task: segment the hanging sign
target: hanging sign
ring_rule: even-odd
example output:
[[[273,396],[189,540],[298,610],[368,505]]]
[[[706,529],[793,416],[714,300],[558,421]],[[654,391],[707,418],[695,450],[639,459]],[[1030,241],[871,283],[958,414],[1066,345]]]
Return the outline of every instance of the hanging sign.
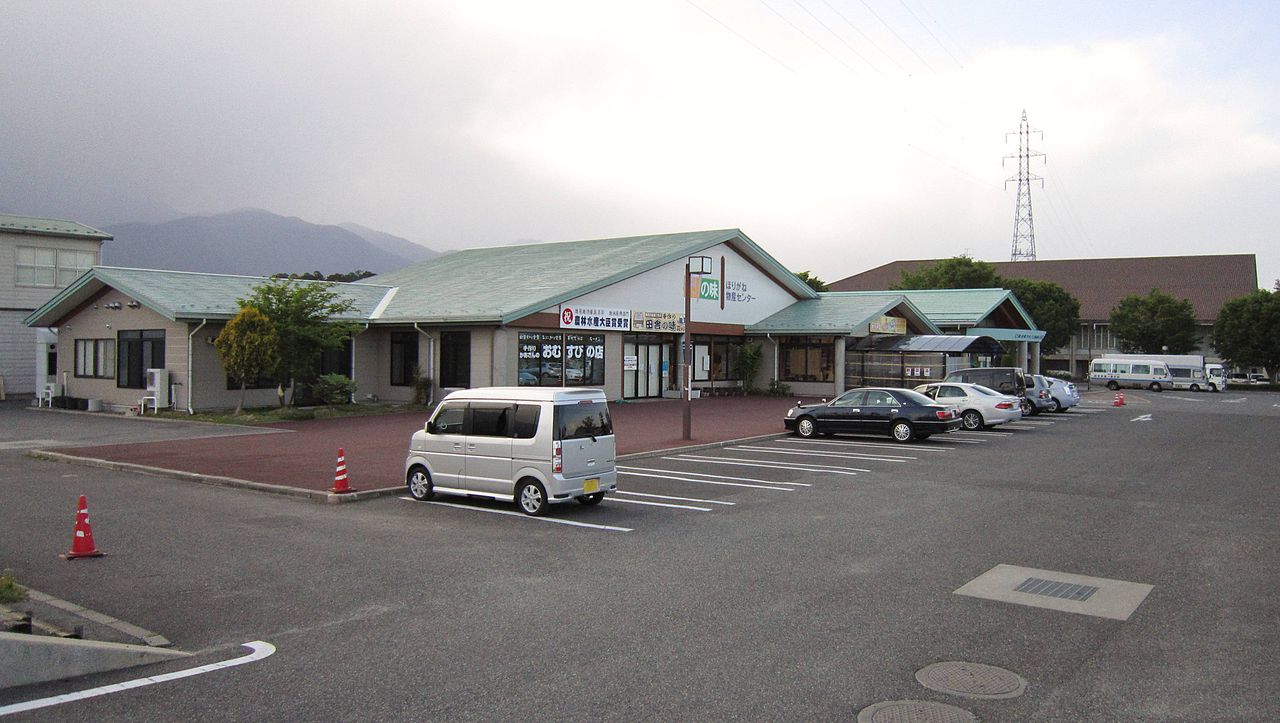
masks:
[[[560,328],[567,329],[601,330],[630,331],[631,311],[627,309],[600,307],[583,307],[571,305],[560,305]]]
[[[872,320],[869,324],[869,333],[893,334],[900,335],[906,334],[907,330],[906,319],[900,317],[886,316],[882,316],[877,319]]]
[[[636,332],[675,333],[683,332],[685,328],[685,322],[683,314],[668,312],[658,312],[634,311],[631,318],[631,330]]]

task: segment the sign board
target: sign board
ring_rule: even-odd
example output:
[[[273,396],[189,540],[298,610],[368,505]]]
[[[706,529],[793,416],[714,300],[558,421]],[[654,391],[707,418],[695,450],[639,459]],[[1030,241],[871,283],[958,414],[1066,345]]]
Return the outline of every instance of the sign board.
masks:
[[[721,293],[721,287],[719,279],[713,277],[705,276],[691,275],[689,282],[689,292],[690,298],[695,299],[719,301]]]
[[[631,314],[631,330],[636,332],[679,333],[685,330],[685,322],[683,314],[668,312],[658,312],[636,311]]]
[[[570,305],[560,305],[560,328],[567,329],[630,331],[631,311],[626,309],[603,307],[582,307]]]
[[[907,326],[906,319],[900,317],[882,316],[877,319],[872,320],[869,325],[869,333],[891,334],[900,335],[906,334],[907,330]]]
[[[623,371],[634,371],[638,369],[638,355],[624,355],[623,360]]]

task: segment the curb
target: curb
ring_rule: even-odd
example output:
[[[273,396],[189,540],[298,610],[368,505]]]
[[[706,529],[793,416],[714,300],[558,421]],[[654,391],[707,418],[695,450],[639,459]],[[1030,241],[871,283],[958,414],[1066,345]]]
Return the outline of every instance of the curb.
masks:
[[[130,463],[94,458],[77,456],[43,450],[29,450],[27,456],[37,459],[121,471],[134,472],[216,486],[220,486],[294,497],[333,504],[347,503],[396,494],[402,492],[403,486],[373,489],[340,494],[295,487],[250,481],[231,477],[203,474]]]
[[[172,645],[171,641],[159,634],[84,607],[26,587],[28,598],[32,600],[110,628],[147,646],[152,647],[166,648]]]
[[[617,461],[627,461],[635,459],[642,459],[661,455],[685,453],[695,451],[710,449],[721,448],[745,443],[778,439],[789,436],[791,432],[782,432],[707,443],[630,453],[616,456]]]

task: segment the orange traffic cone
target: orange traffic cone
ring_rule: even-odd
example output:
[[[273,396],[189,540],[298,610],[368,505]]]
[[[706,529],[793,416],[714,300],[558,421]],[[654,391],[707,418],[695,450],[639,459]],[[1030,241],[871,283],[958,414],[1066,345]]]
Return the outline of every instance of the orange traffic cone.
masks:
[[[1124,406],[1125,404],[1125,399],[1123,391],[1122,390],[1118,392],[1118,394],[1120,406]]]
[[[96,557],[106,555],[97,549],[94,542],[91,527],[89,521],[86,496],[80,495],[78,501],[76,521],[74,528],[72,550],[59,556],[65,559],[70,560],[86,557]]]
[[[329,492],[336,494],[342,494],[354,492],[354,488],[349,487],[346,467],[344,450],[339,448],[335,477],[335,486]]]

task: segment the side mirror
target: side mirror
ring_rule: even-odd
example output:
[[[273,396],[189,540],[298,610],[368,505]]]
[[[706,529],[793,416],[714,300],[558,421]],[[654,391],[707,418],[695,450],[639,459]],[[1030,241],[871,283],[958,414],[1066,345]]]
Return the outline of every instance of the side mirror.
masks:
[[[424,431],[428,434],[436,434],[436,428],[434,422],[429,419],[424,425]]]

